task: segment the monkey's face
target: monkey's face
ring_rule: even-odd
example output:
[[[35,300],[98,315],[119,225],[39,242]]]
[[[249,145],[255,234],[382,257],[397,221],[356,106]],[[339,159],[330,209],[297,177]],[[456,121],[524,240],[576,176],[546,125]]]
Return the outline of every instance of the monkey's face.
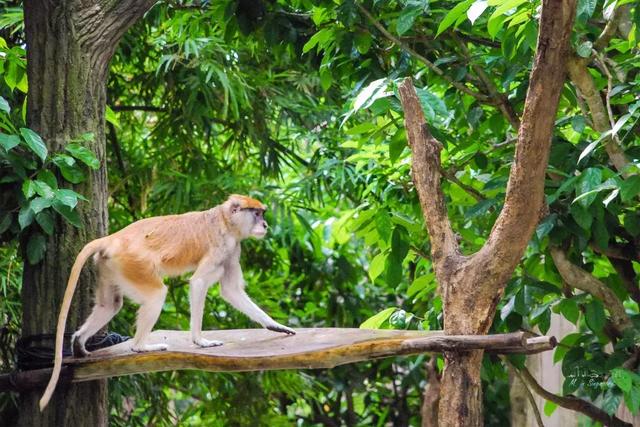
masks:
[[[263,238],[267,233],[268,224],[264,218],[264,210],[260,209],[246,209],[252,217],[253,224],[250,233],[250,235],[259,239]]]
[[[253,237],[260,239],[266,236],[268,225],[264,218],[264,210],[255,208],[238,208],[233,216],[234,223],[241,231],[244,238]]]

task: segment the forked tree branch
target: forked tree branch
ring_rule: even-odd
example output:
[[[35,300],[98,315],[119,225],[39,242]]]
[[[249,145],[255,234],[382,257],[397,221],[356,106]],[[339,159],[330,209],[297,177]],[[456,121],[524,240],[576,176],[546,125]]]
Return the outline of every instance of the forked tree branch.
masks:
[[[401,101],[403,106],[408,140],[413,155],[412,170],[413,176],[431,242],[431,249],[434,265],[438,265],[447,257],[460,255],[458,245],[448,217],[445,198],[441,188],[440,153],[442,146],[431,134],[425,120],[421,105],[410,78],[406,78],[398,87]]]
[[[565,282],[571,287],[585,291],[601,301],[610,313],[611,322],[619,333],[632,326],[631,320],[627,314],[621,301],[609,287],[591,274],[572,263],[566,256],[562,250],[556,247],[550,247],[550,253],[559,272]]]
[[[538,222],[538,215],[544,199],[544,177],[547,165],[558,102],[565,78],[567,56],[575,9],[575,0],[544,2],[541,15],[537,49],[519,130],[514,162],[510,173],[504,206],[485,245],[478,254],[480,264],[489,263],[491,269],[501,270],[501,274],[493,275],[499,284],[509,277],[523,253]]]

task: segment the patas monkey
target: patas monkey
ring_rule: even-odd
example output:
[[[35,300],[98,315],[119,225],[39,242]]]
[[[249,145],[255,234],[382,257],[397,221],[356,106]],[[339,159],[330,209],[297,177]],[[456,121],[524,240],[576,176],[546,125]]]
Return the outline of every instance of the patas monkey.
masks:
[[[71,270],[57,325],[53,373],[40,403],[41,410],[46,406],[55,388],[61,369],[65,325],[72,298],[82,267],[92,254],[98,270],[98,285],[95,305],[92,312],[83,325],[72,336],[73,355],[86,355],[85,342],[107,323],[121,309],[124,295],[141,304],[137,314],[136,331],[130,348],[137,352],[166,350],[168,345],[147,343],[146,340],[158,318],[168,290],[162,280],[164,276],[173,276],[193,271],[190,281],[191,333],[192,342],[201,347],[219,346],[223,342],[206,340],[201,335],[202,317],[208,288],[219,280],[221,287],[221,296],[234,307],[267,329],[288,334],[296,334],[293,330],[276,322],[253,302],[244,291],[244,283],[240,263],[240,241],[250,237],[263,238],[267,232],[267,224],[264,218],[265,204],[246,196],[232,195],[226,202],[207,211],[149,218],[138,221],[113,234],[90,242],[79,253]]]

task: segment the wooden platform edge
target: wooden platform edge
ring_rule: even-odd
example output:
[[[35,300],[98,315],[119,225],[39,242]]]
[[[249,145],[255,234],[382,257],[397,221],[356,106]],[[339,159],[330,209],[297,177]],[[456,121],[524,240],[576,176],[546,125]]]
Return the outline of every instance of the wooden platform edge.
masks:
[[[254,344],[262,346],[262,352],[256,351],[251,354],[254,345],[251,341],[231,344],[221,352],[222,346],[211,349],[186,349],[177,345],[178,351],[139,353],[123,350],[127,343],[102,350],[103,354],[82,359],[66,359],[63,368],[62,382],[79,382],[127,375],[156,372],[193,369],[212,372],[238,372],[293,369],[320,369],[392,356],[406,356],[427,353],[458,352],[481,349],[491,353],[506,354],[531,354],[552,350],[558,344],[554,336],[538,336],[525,332],[479,336],[471,335],[445,335],[440,331],[388,331],[328,328],[301,330],[296,339],[275,335]],[[19,391],[41,387],[48,381],[51,369],[40,369],[0,375],[0,391]],[[266,332],[253,330],[236,330],[251,335],[263,336]],[[185,337],[188,332],[168,331],[157,331],[156,333],[175,333]],[[314,336],[318,336],[320,341],[324,338],[327,342],[313,342]],[[311,350],[305,351],[305,341]],[[118,350],[113,355],[108,352]]]

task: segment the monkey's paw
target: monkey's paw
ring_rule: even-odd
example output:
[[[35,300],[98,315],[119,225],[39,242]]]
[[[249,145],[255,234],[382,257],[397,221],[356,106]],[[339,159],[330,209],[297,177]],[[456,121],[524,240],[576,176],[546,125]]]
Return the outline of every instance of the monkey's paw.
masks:
[[[266,328],[267,329],[275,332],[279,332],[284,333],[288,335],[295,335],[296,333],[294,330],[283,325],[279,324],[274,324],[276,325],[269,325],[265,326]]]
[[[212,347],[219,346],[223,345],[223,342],[218,340],[209,340],[202,338],[196,338],[198,339],[193,339],[193,342],[197,345],[204,348],[208,347]]]
[[[74,335],[72,338],[71,346],[72,348],[72,353],[74,358],[80,358],[87,357],[91,354],[86,349],[84,345],[80,342],[81,341],[75,338],[78,338]]]
[[[151,344],[147,345],[136,345],[131,347],[131,350],[138,353],[157,351],[164,351],[168,349],[168,345],[164,344]]]

